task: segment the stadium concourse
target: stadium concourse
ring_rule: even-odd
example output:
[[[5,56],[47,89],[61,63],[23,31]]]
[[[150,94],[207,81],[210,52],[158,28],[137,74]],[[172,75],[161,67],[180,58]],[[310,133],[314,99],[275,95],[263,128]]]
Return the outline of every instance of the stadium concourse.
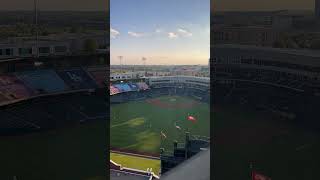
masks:
[[[101,117],[106,117],[105,108],[105,102],[98,97],[102,95],[99,89],[106,87],[105,82],[102,82],[101,79],[106,79],[106,69],[103,67],[97,68],[79,68],[63,70],[44,69],[38,70],[19,72],[4,75],[0,75],[0,114],[1,118],[0,125],[0,134],[16,134],[53,128],[61,125],[87,121]],[[96,103],[100,102],[101,106],[95,106],[95,109],[90,108],[90,104]],[[69,113],[65,113],[67,110]]]
[[[111,150],[115,150],[118,152],[147,156],[161,160],[161,176],[168,171],[204,149],[208,148],[210,140],[209,135],[209,126],[210,126],[208,105],[210,101],[210,79],[206,77],[184,76],[151,76],[133,80],[126,80],[110,83],[111,122]],[[180,126],[173,122],[174,120],[187,118],[187,114],[191,112],[195,113],[199,116],[200,122],[195,127],[190,126],[197,121],[194,121],[190,124],[182,121]],[[127,171],[114,170],[117,162],[110,161],[112,167],[110,171],[113,174],[112,179],[129,179]],[[194,130],[198,133],[202,133],[204,136],[187,135],[185,140],[183,136],[177,135],[177,126],[180,130],[183,124],[185,129]],[[143,142],[135,142],[134,133],[151,133],[150,139],[144,136],[144,141],[157,141],[144,144]],[[167,130],[168,140],[161,145],[163,140],[158,134],[159,129],[164,128]],[[145,125],[139,126],[145,122],[151,123],[149,128],[145,129]],[[182,142],[178,143],[174,143],[174,138],[180,137]],[[136,175],[139,170],[129,174],[135,176],[133,179],[138,179]],[[130,130],[124,129],[128,123]],[[161,135],[167,138],[165,134],[161,130]],[[134,114],[131,116],[124,116],[128,113]],[[167,149],[165,150],[161,147],[165,145]],[[146,171],[146,173],[152,174],[154,172]],[[160,113],[166,113],[166,115],[161,116]],[[139,117],[145,120],[140,120],[135,117]],[[131,105],[132,102],[132,109],[128,109]],[[160,118],[163,116],[166,120]],[[153,128],[150,128],[153,122]],[[139,144],[138,148],[135,143]],[[119,141],[126,141],[120,143]]]

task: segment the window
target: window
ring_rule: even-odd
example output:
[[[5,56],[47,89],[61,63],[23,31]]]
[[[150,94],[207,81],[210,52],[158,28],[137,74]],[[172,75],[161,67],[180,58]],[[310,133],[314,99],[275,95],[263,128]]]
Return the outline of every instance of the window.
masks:
[[[43,54],[47,54],[50,53],[50,48],[48,47],[40,47],[39,49],[39,53]]]
[[[63,53],[67,51],[67,47],[65,46],[55,46],[54,49],[56,53]]]
[[[19,48],[19,55],[28,55],[32,54],[32,48]]]
[[[14,55],[13,54],[13,49],[11,48],[7,48],[9,49],[5,49],[5,55],[10,56]]]

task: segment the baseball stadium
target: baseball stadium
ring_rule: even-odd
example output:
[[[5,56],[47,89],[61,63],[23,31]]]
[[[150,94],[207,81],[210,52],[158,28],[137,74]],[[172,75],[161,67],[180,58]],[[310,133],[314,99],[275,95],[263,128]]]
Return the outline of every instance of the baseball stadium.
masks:
[[[181,158],[177,154],[180,147],[185,148],[185,144],[189,144],[188,148],[191,149],[188,153],[188,158],[193,153],[199,152],[201,148],[207,148],[209,144],[210,126],[210,87],[210,79],[205,77],[181,76],[170,76],[154,77],[145,77],[134,80],[113,82],[110,85],[110,102],[111,106],[110,115],[110,148],[111,150],[110,159],[127,167],[143,170],[150,170],[158,176],[173,167],[168,168],[165,159],[169,158],[174,159],[176,164],[186,157],[183,151]],[[142,157],[151,161],[137,164],[138,160],[131,160],[137,157]]]
[[[106,144],[101,142],[106,142],[106,119],[108,119],[106,111],[107,105],[107,100],[105,95],[107,90],[105,83],[108,71],[106,66],[76,66],[50,67],[34,68],[32,60],[24,59],[24,61],[10,62],[8,66],[17,68],[15,72],[8,72],[0,75],[0,143],[1,151],[0,156],[1,162],[0,164],[1,168],[0,179],[24,179],[28,180],[47,179],[102,179],[106,177],[106,171],[105,154]],[[20,66],[21,63],[29,66]],[[2,67],[6,67],[4,63]]]
[[[319,168],[318,164],[320,157],[318,152],[320,148],[320,140],[318,115],[320,85],[319,76],[319,52],[308,50],[281,49],[240,45],[215,45],[212,50],[211,69],[214,77],[213,81],[214,101],[213,107],[214,117],[214,150],[215,154],[213,163],[214,167],[213,177],[217,179],[250,179],[251,172],[257,172],[273,179],[313,179],[318,176]]]

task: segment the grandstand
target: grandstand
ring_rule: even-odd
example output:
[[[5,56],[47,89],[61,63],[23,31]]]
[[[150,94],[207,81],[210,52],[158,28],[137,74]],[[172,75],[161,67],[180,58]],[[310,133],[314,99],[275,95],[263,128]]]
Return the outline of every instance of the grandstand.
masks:
[[[318,151],[319,147],[319,141],[313,141],[319,138],[320,123],[318,117],[320,81],[319,77],[320,63],[319,59],[320,55],[318,51],[290,49],[283,49],[238,45],[215,45],[212,50],[211,64],[214,96],[213,102],[215,110],[214,116],[215,122],[215,153],[220,155],[215,157],[214,163],[220,164],[214,173],[217,179],[244,179],[248,177],[248,164],[253,163],[254,168],[265,173],[275,179],[311,179],[317,176],[319,166],[311,166],[319,161]]]
[[[191,96],[203,101],[209,103],[210,99],[209,97],[210,91],[210,79],[202,77],[182,76],[168,76],[164,77],[150,77],[144,80],[146,82],[142,82],[132,83],[133,82],[125,83],[120,83],[110,84],[110,94],[111,102],[116,102],[128,100],[133,97],[140,99],[144,97],[156,97],[162,95],[167,95],[171,94],[171,95],[175,94]],[[141,92],[139,93],[133,93],[135,92]]]
[[[32,91],[23,85],[23,83],[14,76],[12,75],[3,75],[1,76],[0,77],[0,103],[12,100],[21,99],[27,98],[27,97],[32,95]]]
[[[287,50],[272,48],[263,48],[248,46],[224,45],[217,45],[213,50],[212,66],[214,79],[216,97],[215,101],[224,101],[228,99],[243,103],[256,104],[256,107],[266,109],[282,116],[290,117],[296,119],[303,119],[320,125],[313,117],[315,108],[319,102],[320,88],[320,78],[318,73],[320,69],[319,52],[308,50]],[[307,104],[300,104],[307,100]]]
[[[98,66],[100,67],[95,67],[87,68],[87,70],[91,76],[95,81],[97,84],[99,88],[103,88],[107,87],[106,80],[107,82],[108,68],[106,67],[102,67]]]
[[[202,101],[205,102],[209,103],[210,101],[210,78],[206,77],[183,76],[182,76],[168,76],[164,77],[152,77],[148,79],[148,81],[151,87],[157,91],[162,94],[177,94],[190,96]]]
[[[1,119],[0,134],[17,134],[26,132],[44,130],[67,125],[74,123],[83,122],[106,117],[105,108],[105,100],[98,94],[94,94],[88,95],[87,92],[91,92],[99,89],[98,84],[101,82],[97,82],[93,75],[85,69],[77,68],[78,69],[61,70],[47,69],[19,72],[0,76],[0,108]],[[103,69],[95,69],[96,73],[103,73]]]
[[[79,69],[63,70],[58,72],[60,77],[68,84],[71,89],[77,89],[75,90],[84,89],[96,88],[97,85],[96,84],[94,81],[88,74],[85,70],[78,68]]]
[[[36,91],[37,94],[52,93],[67,90],[67,86],[62,79],[58,76],[56,72],[52,70],[39,70],[37,71],[29,71],[16,73],[17,77],[18,78],[24,82],[27,87],[31,88]]]

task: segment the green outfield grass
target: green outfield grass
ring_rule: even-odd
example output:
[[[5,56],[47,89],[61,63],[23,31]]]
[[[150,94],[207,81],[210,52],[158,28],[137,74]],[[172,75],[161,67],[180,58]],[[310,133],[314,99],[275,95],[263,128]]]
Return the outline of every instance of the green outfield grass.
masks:
[[[151,104],[147,101],[138,101],[112,105],[111,110],[110,139],[111,147],[131,150],[143,153],[159,154],[160,150],[160,147],[164,147],[166,151],[172,151],[173,147],[173,141],[176,140],[184,142],[185,135],[185,131],[188,131],[192,134],[196,135],[209,136],[210,132],[210,121],[209,104],[201,103],[190,98],[175,96],[163,96],[159,98],[156,98],[159,102],[169,104],[171,108],[161,107]],[[187,120],[187,115],[191,115],[197,118],[197,122],[193,123]],[[162,142],[160,139],[160,134],[161,130],[167,137]],[[177,107],[186,104],[195,104],[193,107]],[[174,126],[176,124],[182,128],[179,130]],[[172,106],[178,106],[175,108]]]
[[[110,153],[110,159],[117,163],[117,164],[121,164],[124,167],[132,168],[146,171],[148,168],[152,168],[152,170],[154,173],[158,175],[160,171],[160,160],[144,158],[135,156],[121,154],[115,153]]]

